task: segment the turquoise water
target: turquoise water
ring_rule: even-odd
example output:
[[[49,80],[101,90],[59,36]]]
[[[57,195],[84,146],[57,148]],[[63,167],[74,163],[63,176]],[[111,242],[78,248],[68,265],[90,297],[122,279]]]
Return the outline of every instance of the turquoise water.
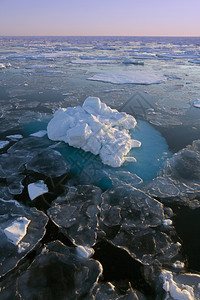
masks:
[[[131,131],[132,138],[142,142],[142,146],[139,148],[134,148],[129,152],[128,156],[134,156],[137,160],[137,162],[126,162],[119,168],[114,168],[103,165],[98,155],[96,156],[88,152],[84,152],[83,150],[72,147],[62,142],[61,143],[53,142],[55,146],[55,150],[59,151],[63,156],[72,166],[72,173],[76,176],[82,177],[85,183],[94,183],[98,185],[107,187],[111,184],[109,179],[104,173],[111,171],[112,173],[116,171],[126,171],[139,176],[145,181],[153,179],[162,167],[167,158],[171,157],[172,155],[168,148],[167,142],[157,130],[147,122],[139,120],[135,129]],[[42,122],[32,122],[23,129],[24,134],[27,136],[38,131],[46,129],[48,123]],[[47,135],[43,138],[47,139]]]

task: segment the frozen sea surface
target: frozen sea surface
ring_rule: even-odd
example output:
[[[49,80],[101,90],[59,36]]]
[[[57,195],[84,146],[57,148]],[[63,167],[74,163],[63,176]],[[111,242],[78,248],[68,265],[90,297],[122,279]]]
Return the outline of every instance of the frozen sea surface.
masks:
[[[48,295],[48,299],[73,297],[78,294],[85,299],[178,299],[199,299],[199,295],[200,209],[200,177],[199,173],[200,159],[200,111],[199,107],[200,91],[200,38],[140,37],[0,37],[0,224],[0,260],[1,266],[0,299],[25,299],[39,294]],[[88,96],[100,98],[109,108],[128,114],[137,121],[137,126],[129,130],[130,138],[141,142],[141,147],[131,149],[127,155],[136,158],[137,162],[126,160],[120,167],[114,168],[103,163],[98,155],[70,146],[61,140],[53,141],[48,138],[47,125],[59,109],[74,111],[74,107],[81,107]],[[77,122],[84,123],[84,118],[79,114]],[[73,122],[68,124],[73,132]],[[59,124],[64,127],[66,120]],[[93,142],[92,149],[97,146]]]

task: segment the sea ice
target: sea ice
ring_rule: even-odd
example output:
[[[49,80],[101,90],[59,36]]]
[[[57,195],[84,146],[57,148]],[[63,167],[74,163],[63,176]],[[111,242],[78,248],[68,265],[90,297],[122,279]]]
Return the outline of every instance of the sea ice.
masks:
[[[0,63],[0,70],[11,67],[12,65],[9,63],[6,64]]]
[[[77,189],[72,189],[65,195],[58,197],[54,203],[54,205],[49,208],[47,212],[51,220],[61,229],[63,234],[67,236],[74,244],[80,246],[84,246],[84,248],[76,248],[80,255],[82,251],[82,255],[89,255],[91,246],[95,245],[97,237],[97,233],[99,226],[99,218],[100,208],[102,200],[101,195],[102,192],[101,189],[92,185],[86,185],[80,186],[80,185],[75,188]],[[88,253],[83,254],[83,249],[87,252]]]
[[[4,229],[4,232],[9,240],[15,245],[19,245],[18,244],[23,238],[26,235],[27,229],[31,221],[26,218],[27,217],[19,217],[10,225]]]
[[[35,154],[35,156],[28,162],[27,166],[27,170],[39,173],[45,175],[49,177],[58,177],[65,174],[69,172],[71,166],[66,161],[59,152],[56,151],[52,149],[45,149]]]
[[[193,59],[188,61],[191,63],[198,64],[200,65],[200,59]]]
[[[4,64],[0,63],[0,70],[3,69],[7,68],[6,67]]]
[[[6,178],[6,184],[8,188],[9,193],[13,195],[16,195],[21,194],[24,188],[23,181],[26,176],[21,174],[15,174],[17,175],[12,175]]]
[[[6,136],[6,138],[7,138],[14,141],[24,138],[23,137],[21,134],[17,134],[13,135]]]
[[[40,131],[30,134],[30,136],[41,137],[45,136],[47,133],[47,131],[45,130],[40,130]]]
[[[94,249],[92,248],[86,247],[88,246],[82,247],[84,246],[80,246],[76,247],[76,252],[78,256],[84,258],[84,259],[89,258],[94,254]]]
[[[9,143],[9,141],[0,141],[0,149],[2,149],[6,147]]]
[[[115,167],[120,167],[126,160],[126,156],[132,147],[140,147],[141,143],[135,140],[132,140],[128,130],[134,128],[137,123],[134,117],[125,113],[118,112],[118,111],[109,107],[105,104],[101,102],[99,98],[95,97],[88,97],[84,102],[82,107],[79,106],[75,107],[69,107],[66,109],[60,109],[56,111],[53,118],[49,123],[47,127],[48,138],[55,141],[63,141],[74,147],[83,149],[84,151],[93,153],[95,155],[99,154],[103,163]]]
[[[97,60],[93,59],[75,59],[77,60],[72,60],[71,63],[76,64],[108,64],[113,63],[113,60],[99,60],[95,59]]]
[[[5,200],[0,199],[1,212],[0,217],[0,262],[1,267],[0,270],[0,277],[3,276],[9,272],[24,258],[26,254],[33,250],[38,243],[43,237],[45,233],[45,227],[48,221],[47,216],[43,212],[39,211],[35,208],[29,208],[19,204],[16,200]]]
[[[25,270],[21,272],[17,280],[17,287],[16,289],[18,294],[21,299],[38,299],[39,294],[41,299],[55,300],[56,299],[74,299],[81,298],[93,299],[90,296],[99,279],[103,270],[100,262],[93,259],[84,259],[78,255],[73,247],[68,247],[57,240],[46,245],[42,250],[41,254],[36,256],[30,266]]]
[[[197,108],[200,108],[200,99],[196,99],[193,103],[193,106]]]
[[[120,92],[124,90],[125,89],[107,89],[109,90],[104,90],[104,93],[119,92]]]
[[[115,246],[126,249],[133,258],[136,259],[145,264],[151,264],[156,259],[161,262],[171,262],[172,258],[177,255],[180,245],[174,244],[168,235],[159,230],[160,225],[162,225],[164,220],[164,210],[162,204],[139,190],[128,185],[122,185],[106,191],[102,194],[102,199],[100,221],[100,228],[104,233],[104,234]],[[117,231],[113,228],[118,228]]]
[[[180,261],[176,261],[173,263],[173,267],[176,269],[183,269],[185,266],[186,265],[182,262]]]
[[[166,81],[166,77],[165,76],[156,74],[152,72],[138,71],[121,71],[123,72],[119,72],[107,73],[97,74],[92,77],[88,78],[90,80],[94,80],[99,81],[108,82],[116,84],[144,84],[142,85],[156,84],[161,83]]]
[[[195,140],[192,144],[174,154],[171,158],[167,160],[164,168],[162,171],[162,176],[155,178],[152,182],[147,185],[148,193],[156,197],[162,198],[163,200],[167,201],[168,198],[174,198],[178,197],[178,201],[187,201],[186,195],[196,195],[200,193],[200,140]]]
[[[164,219],[163,221],[163,225],[167,227],[167,226],[171,226],[173,222],[171,221],[173,220],[168,219]]]
[[[37,197],[43,194],[48,192],[48,188],[46,184],[45,184],[43,180],[40,180],[40,181],[33,183],[29,184],[28,187],[28,191],[30,199],[33,200]]]
[[[140,65],[144,65],[144,62],[140,61],[134,61],[130,59],[126,58],[123,62],[125,64],[129,64]]]
[[[188,274],[176,275],[169,271],[165,270],[163,270],[160,276],[163,285],[163,289],[164,289],[166,293],[166,298],[164,299],[185,300],[190,300],[199,299],[199,292],[197,286],[197,285],[200,281],[200,279],[199,275],[195,274]]]

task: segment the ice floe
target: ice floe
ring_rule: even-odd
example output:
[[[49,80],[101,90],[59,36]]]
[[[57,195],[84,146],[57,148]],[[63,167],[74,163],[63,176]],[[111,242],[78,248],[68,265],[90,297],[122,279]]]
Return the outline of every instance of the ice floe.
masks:
[[[77,60],[72,60],[71,63],[76,64],[108,64],[113,63],[113,60],[99,60],[95,59],[97,60],[93,59],[75,59]]]
[[[63,141],[74,147],[83,149],[84,151],[93,153],[95,155],[99,154],[103,163],[115,167],[119,167],[127,160],[126,156],[132,147],[140,147],[141,143],[135,140],[132,140],[128,130],[134,128],[137,122],[134,117],[125,113],[118,112],[118,111],[109,107],[104,103],[102,103],[98,97],[88,97],[84,102],[82,107],[79,106],[75,107],[69,107],[66,109],[60,109],[55,112],[54,116],[47,126],[47,131],[49,139],[56,141]]]
[[[62,228],[62,232],[76,245],[85,247],[83,248],[78,248],[77,250],[80,256],[87,256],[91,252],[90,248],[96,243],[98,227],[99,227],[99,219],[101,200],[102,202],[101,195],[102,192],[100,188],[90,185],[82,186],[78,186],[73,190],[71,189],[66,195],[58,197],[54,203],[48,211],[48,214],[51,220],[60,228]]]
[[[104,93],[119,92],[120,92],[124,90],[125,89],[107,89],[109,90],[104,90]]]
[[[163,201],[168,201],[167,199],[178,197],[176,201],[187,201],[186,196],[192,195],[196,195],[200,193],[200,140],[196,140],[190,145],[174,154],[170,159],[168,159],[163,170],[162,171],[161,176],[156,177],[152,182],[147,185],[148,192],[152,195],[166,200]]]
[[[105,236],[116,246],[127,250],[131,256],[146,264],[152,263],[155,258],[161,262],[171,262],[172,258],[177,255],[180,245],[177,243],[173,243],[170,236],[158,229],[163,224],[164,218],[164,208],[162,204],[139,190],[128,185],[123,185],[106,191],[102,194],[101,217],[100,229],[104,231]],[[119,228],[116,232],[114,228]]]
[[[45,184],[43,180],[39,180],[41,181],[38,181],[34,183],[29,184],[28,187],[28,191],[30,199],[32,200],[41,195],[43,195],[43,194],[48,192],[48,188],[46,184]]]
[[[27,166],[27,170],[39,173],[45,175],[49,177],[58,177],[64,174],[69,172],[70,168],[70,166],[60,153],[52,149],[45,149],[35,154],[36,155],[28,162]]]
[[[94,80],[99,81],[108,82],[116,84],[140,84],[147,85],[154,84],[158,84],[166,81],[167,78],[165,76],[156,74],[152,72],[136,71],[121,71],[123,72],[119,72],[107,73],[97,74],[92,77],[88,78],[88,80]]]
[[[71,299],[84,298],[91,295],[93,289],[96,285],[100,276],[101,276],[103,270],[101,264],[97,261],[93,259],[84,259],[78,255],[73,247],[67,247],[59,241],[55,241],[46,245],[41,254],[36,256],[29,268],[28,268],[23,272],[21,272],[17,282],[17,289],[18,293],[22,299],[37,299],[39,294],[42,300],[46,298],[51,300],[56,299]],[[31,279],[35,278],[35,280]]]

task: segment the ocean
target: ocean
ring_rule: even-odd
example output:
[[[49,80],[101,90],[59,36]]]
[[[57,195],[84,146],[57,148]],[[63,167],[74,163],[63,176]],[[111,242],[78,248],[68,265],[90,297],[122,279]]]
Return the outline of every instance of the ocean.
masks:
[[[200,207],[200,37],[72,37],[44,37],[0,37],[0,198],[1,206],[0,213],[1,235],[0,262],[2,269],[0,273],[0,299],[200,299],[200,261],[199,257],[200,245],[199,213]],[[84,102],[89,97],[99,97],[101,109],[85,113]],[[64,118],[55,125],[57,138],[52,139],[49,125],[59,108]],[[116,118],[127,117],[124,112],[136,119],[138,125],[129,127],[130,117],[125,125]],[[131,139],[141,142],[141,146],[126,150]],[[86,126],[92,132],[94,140],[89,144],[86,134]],[[113,166],[116,157],[121,159],[117,166]],[[93,150],[99,142],[99,150]]]

